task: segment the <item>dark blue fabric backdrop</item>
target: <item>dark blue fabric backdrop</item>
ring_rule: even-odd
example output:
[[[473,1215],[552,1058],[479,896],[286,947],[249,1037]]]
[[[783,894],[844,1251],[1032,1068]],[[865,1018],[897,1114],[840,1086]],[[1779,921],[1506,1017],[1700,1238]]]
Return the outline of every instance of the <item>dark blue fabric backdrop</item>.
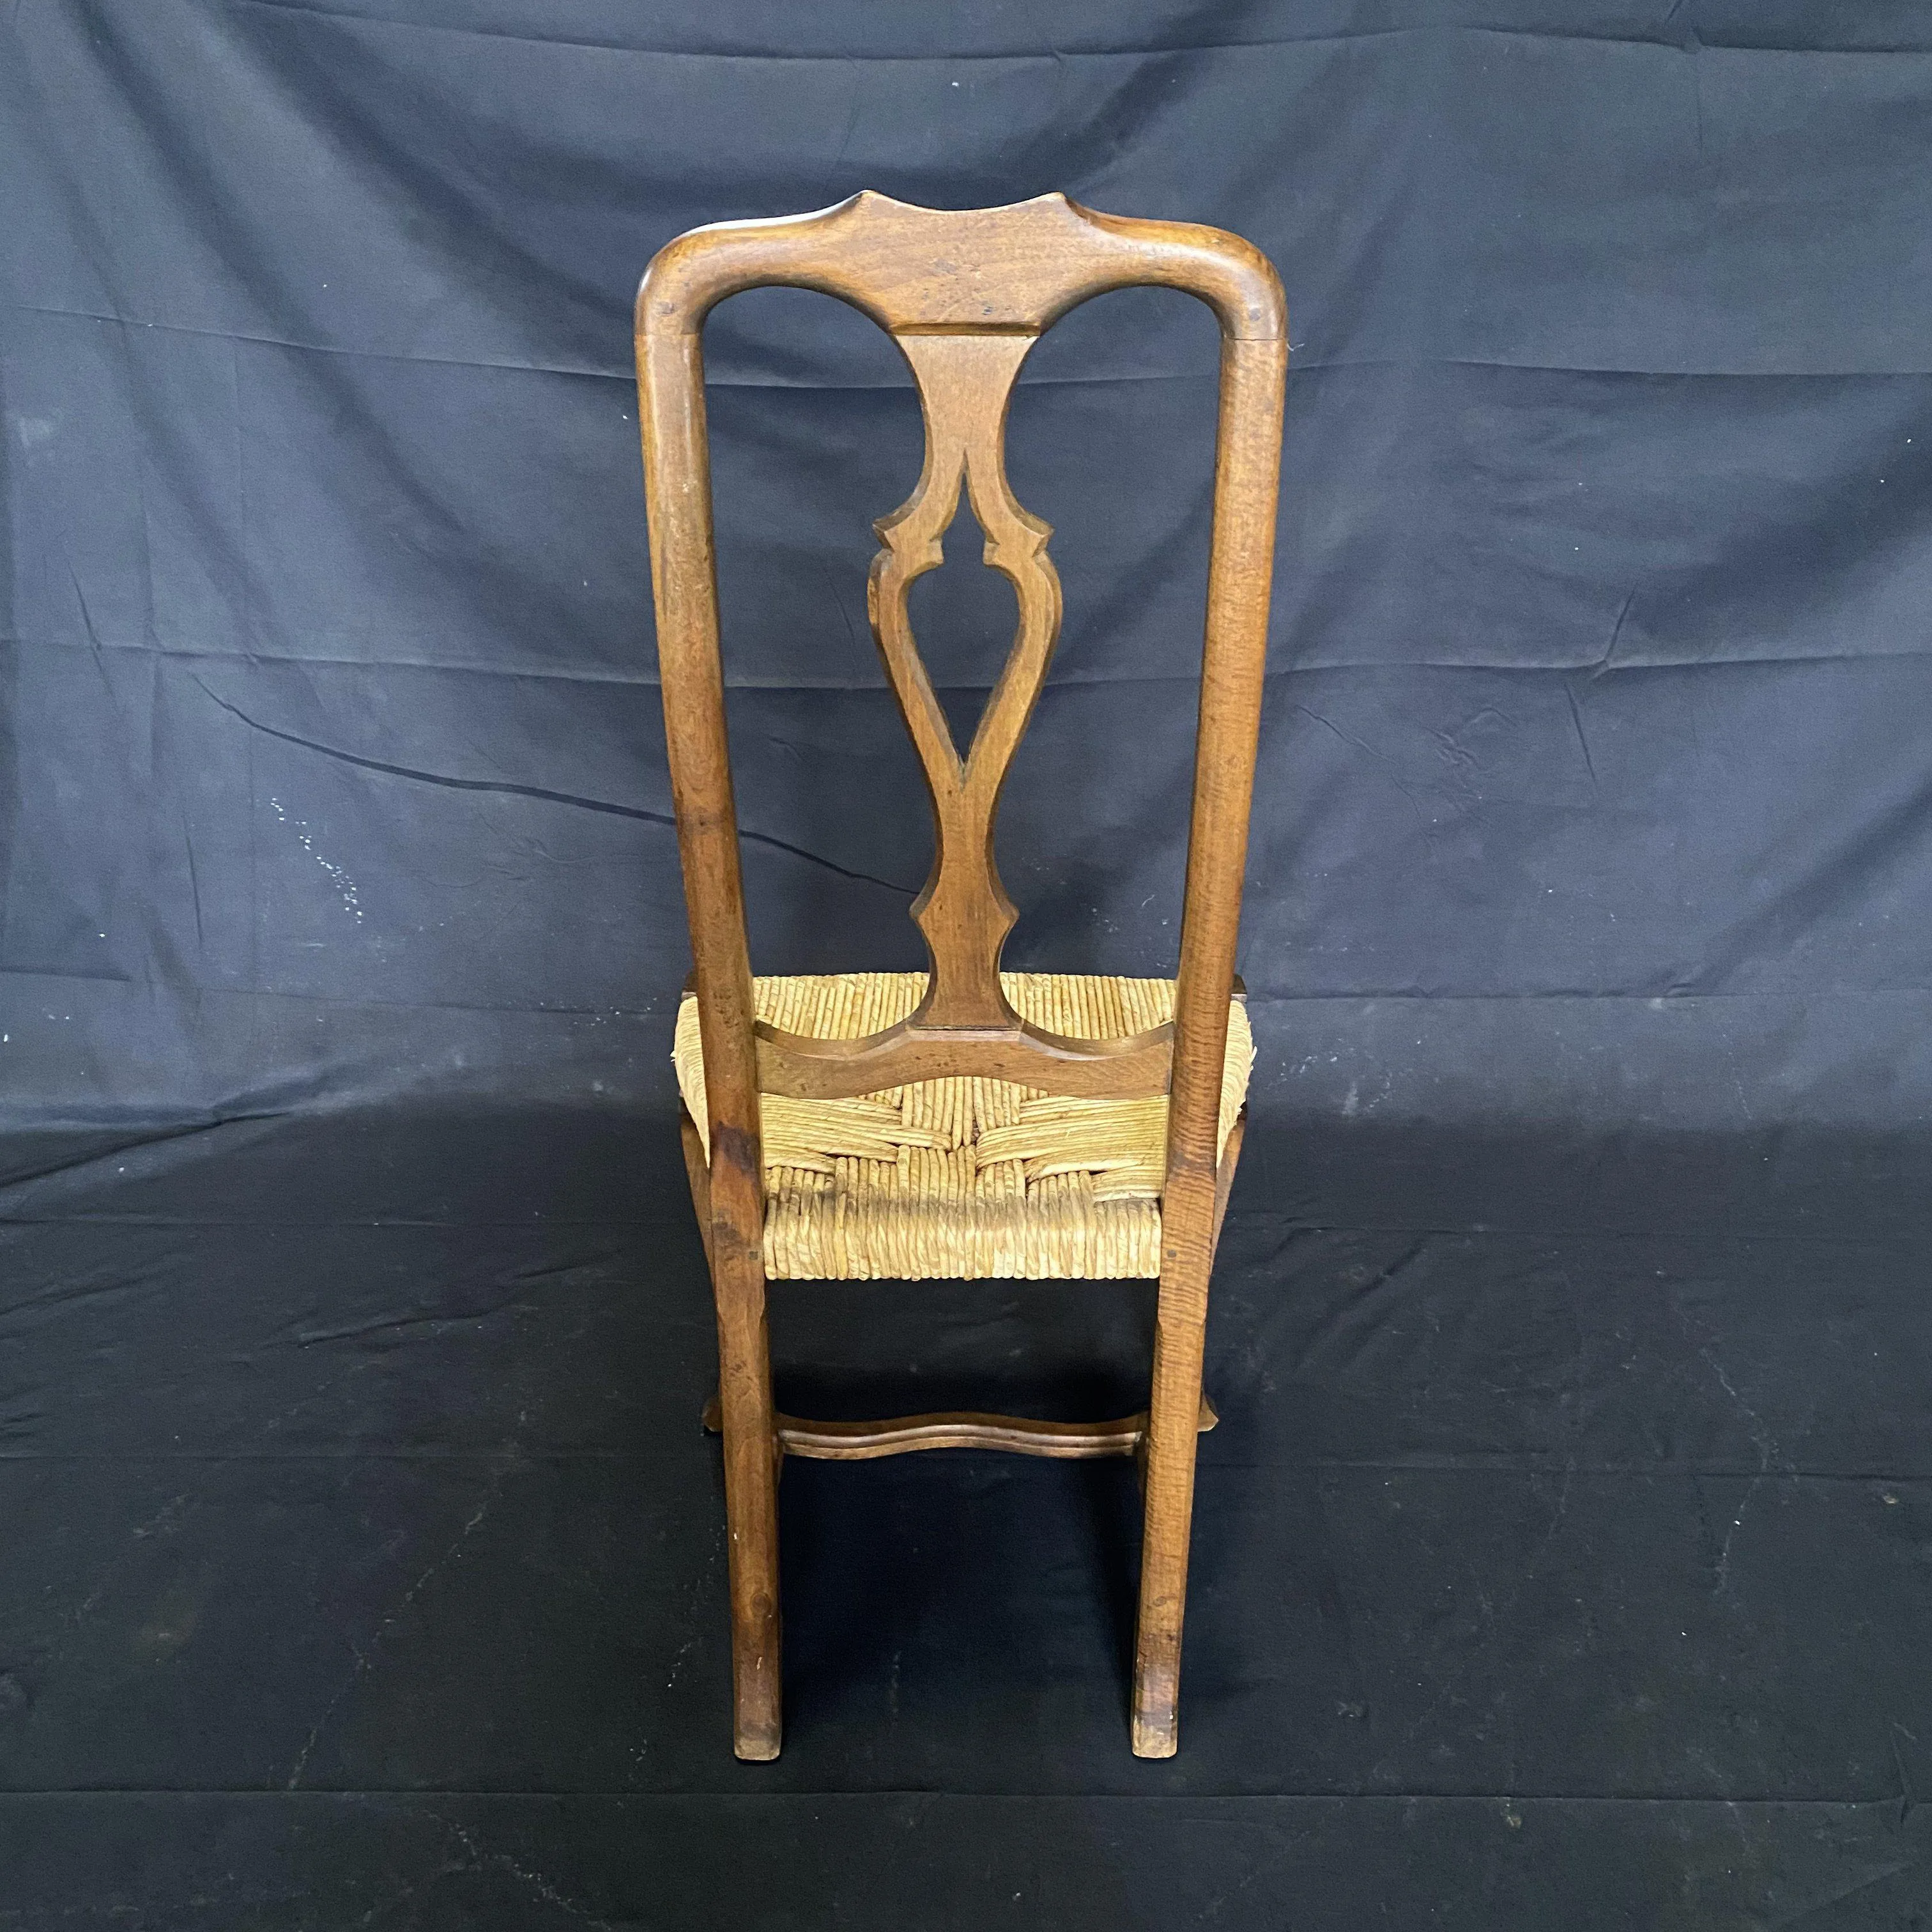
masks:
[[[657,710],[627,315],[641,265],[686,225],[824,204],[861,187],[960,206],[1064,188],[1096,207],[1225,224],[1267,248],[1288,287],[1294,338],[1271,680],[1244,968],[1256,1000],[1269,1109],[1408,1118],[1903,1126],[1927,1112],[1927,610],[1932,572],[1932,235],[1924,196],[1931,17],[1922,8],[1390,6],[788,8],[26,0],[9,25],[10,231],[5,1120],[14,1126],[165,1124],[464,1083],[504,1095],[658,1100],[665,1008],[685,967]],[[901,912],[924,870],[926,827],[872,802],[909,771],[862,620],[870,521],[905,494],[916,459],[916,414],[890,345],[822,297],[759,292],[728,306],[712,330],[718,517],[748,829],[831,863],[764,844],[753,855],[763,965],[917,960]],[[1096,303],[1042,346],[1014,412],[1016,483],[1058,529],[1066,636],[1004,828],[1023,963],[1170,960],[1211,439],[1212,326],[1185,298],[1146,294]],[[942,680],[984,683],[1011,606],[970,560],[922,598]]]

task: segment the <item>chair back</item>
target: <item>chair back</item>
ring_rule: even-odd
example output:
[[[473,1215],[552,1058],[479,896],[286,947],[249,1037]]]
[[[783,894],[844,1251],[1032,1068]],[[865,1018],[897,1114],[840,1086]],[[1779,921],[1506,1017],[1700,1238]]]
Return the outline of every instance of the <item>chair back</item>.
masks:
[[[1168,1175],[1212,1174],[1263,677],[1287,343],[1284,303],[1274,269],[1254,246],[1222,230],[1096,214],[1054,193],[1001,208],[926,210],[868,192],[814,214],[704,226],[674,240],[650,263],[636,301],[636,349],[667,741],[694,962],[714,1180],[720,1157],[750,1187],[760,1172],[758,1094],[819,1100],[860,1095],[928,1078],[976,1076],[1061,1094],[1113,1098],[1170,1096]],[[881,544],[869,575],[868,606],[875,638],[930,790],[937,837],[933,872],[912,908],[932,962],[926,996],[911,1016],[866,1039],[815,1040],[755,1019],[724,717],[700,340],[710,309],[734,292],[774,284],[819,290],[853,304],[892,334],[910,364],[924,412],[925,461],[911,497],[875,526]],[[1179,974],[1173,1022],[1122,1039],[1079,1040],[1022,1020],[1001,988],[1000,952],[1017,916],[994,866],[994,829],[1000,791],[1046,677],[1062,614],[1047,525],[1016,500],[1004,472],[1004,424],[1016,378],[1034,341],[1071,307],[1107,290],[1150,284],[1184,290],[1213,309],[1222,334],[1215,497]],[[964,754],[956,744],[908,622],[910,584],[938,565],[962,492],[985,536],[985,560],[1013,584],[1019,618],[1010,654]]]

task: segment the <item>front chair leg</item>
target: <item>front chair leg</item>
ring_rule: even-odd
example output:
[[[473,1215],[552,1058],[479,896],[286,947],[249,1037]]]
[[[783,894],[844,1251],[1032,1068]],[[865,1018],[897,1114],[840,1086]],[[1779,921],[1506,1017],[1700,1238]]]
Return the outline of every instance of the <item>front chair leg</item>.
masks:
[[[1233,1125],[1214,1180],[1210,1226],[1205,1241],[1186,1238],[1190,1208],[1205,1204],[1171,1200],[1168,1224],[1177,1238],[1165,1253],[1159,1295],[1148,1431],[1139,1450],[1144,1503],[1144,1528],[1132,1708],[1132,1750],[1143,1758],[1172,1756],[1178,1749],[1178,1695],[1198,1431],[1215,1420],[1202,1390],[1208,1288],[1246,1127],[1245,1108]]]

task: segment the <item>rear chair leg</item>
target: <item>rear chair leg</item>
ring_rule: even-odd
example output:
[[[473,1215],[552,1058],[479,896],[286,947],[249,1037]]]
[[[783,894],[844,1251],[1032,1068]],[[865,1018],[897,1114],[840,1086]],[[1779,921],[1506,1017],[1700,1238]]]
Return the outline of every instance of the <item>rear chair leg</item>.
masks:
[[[1166,1757],[1178,1748],[1177,1704],[1192,1503],[1208,1268],[1203,1266],[1164,1274],[1160,1286],[1146,1455],[1144,1526],[1132,1708],[1132,1750],[1140,1757]]]
[[[1132,1706],[1132,1750],[1139,1757],[1172,1756],[1178,1748],[1178,1697],[1198,1437],[1204,1413],[1202,1377],[1209,1280],[1245,1126],[1245,1110],[1234,1124],[1221,1158],[1206,1240],[1178,1240],[1166,1256],[1160,1287],[1148,1432],[1144,1446],[1144,1527]]]
[[[734,1694],[734,1751],[740,1759],[763,1762],[778,1756],[782,1738],[781,1645],[776,1496],[779,1461],[771,1386],[762,1242],[711,1215],[710,1175],[697,1130],[687,1114],[682,1123],[687,1167],[711,1268],[717,1316],[720,1370],[718,1402],[723,1438]]]
[[[718,1305],[723,1453],[728,1534],[734,1694],[734,1750],[740,1758],[763,1761],[778,1756],[782,1736],[777,1510],[778,1450],[773,1421],[764,1280],[754,1256],[748,1264],[718,1271],[713,1279]]]

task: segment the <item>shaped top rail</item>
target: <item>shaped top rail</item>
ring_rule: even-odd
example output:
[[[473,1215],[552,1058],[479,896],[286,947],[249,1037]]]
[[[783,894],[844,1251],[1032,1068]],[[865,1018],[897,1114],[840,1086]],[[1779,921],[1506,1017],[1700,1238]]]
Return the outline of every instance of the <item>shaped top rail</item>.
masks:
[[[668,245],[653,260],[639,290],[635,320],[639,337],[695,334],[716,303],[748,287],[779,284],[814,289],[848,302],[893,334],[957,332],[1039,334],[1078,303],[1111,289],[1142,285],[1170,286],[1198,296],[1216,311],[1224,336],[1234,340],[1281,340],[1286,334],[1285,304],[1273,266],[1253,244],[1226,232],[1197,224],[1116,217],[1084,208],[1058,191],[999,208],[958,212],[924,208],[866,190],[831,208],[797,217],[718,223],[690,231]]]

